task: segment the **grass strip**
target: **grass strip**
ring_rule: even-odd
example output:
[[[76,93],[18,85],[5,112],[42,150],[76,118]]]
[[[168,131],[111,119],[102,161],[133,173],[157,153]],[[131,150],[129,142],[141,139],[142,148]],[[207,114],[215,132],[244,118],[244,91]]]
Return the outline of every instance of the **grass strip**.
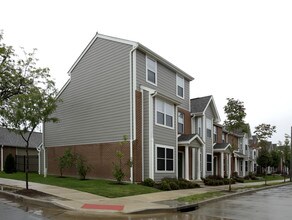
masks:
[[[80,180],[80,179],[69,177],[65,177],[53,176],[49,175],[46,177],[44,177],[35,173],[29,173],[29,182],[32,182],[44,184],[56,186],[68,188],[90,193],[110,198],[113,198],[129,196],[151,193],[155,192],[159,192],[160,190],[154,188],[148,187],[142,185],[125,183],[123,184],[117,184],[115,181],[96,179]],[[0,178],[5,178],[25,181],[25,173],[19,172],[11,174],[7,174],[3,172],[0,172]]]
[[[191,196],[182,197],[177,199],[179,202],[194,203],[195,203],[205,200],[221,196],[226,194],[224,192],[216,191],[211,191],[213,192],[208,192],[200,194],[191,195]]]

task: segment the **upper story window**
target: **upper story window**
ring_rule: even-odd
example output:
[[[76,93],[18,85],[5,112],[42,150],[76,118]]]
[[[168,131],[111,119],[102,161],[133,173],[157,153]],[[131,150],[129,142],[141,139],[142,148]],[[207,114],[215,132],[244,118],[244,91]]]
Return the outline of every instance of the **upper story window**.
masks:
[[[182,97],[180,98],[184,98],[184,78],[179,76],[180,75],[176,75],[176,79],[177,91],[177,96]]]
[[[225,136],[223,132],[222,135],[222,143],[225,143]]]
[[[178,132],[179,134],[183,134],[184,132],[184,114],[180,112],[178,112]]]
[[[171,128],[173,128],[174,114],[174,106],[162,100],[157,98],[156,101],[156,124]]]
[[[213,142],[216,143],[217,141],[217,129],[214,125],[213,130]]]
[[[201,118],[199,118],[198,121],[198,133],[200,137],[202,137],[201,130],[202,130],[201,127],[202,129]]]
[[[212,129],[212,121],[211,120],[207,118],[206,121],[206,127],[207,137],[210,138],[211,138],[212,132],[211,127]]]
[[[152,84],[157,85],[157,62],[154,60],[146,56],[146,81]]]

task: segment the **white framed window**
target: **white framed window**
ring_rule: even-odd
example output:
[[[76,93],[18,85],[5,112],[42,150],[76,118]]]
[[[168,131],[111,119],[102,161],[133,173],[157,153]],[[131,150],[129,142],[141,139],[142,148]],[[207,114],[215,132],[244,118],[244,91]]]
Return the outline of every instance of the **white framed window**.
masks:
[[[184,78],[180,76],[177,74],[176,77],[176,82],[177,96],[184,99]]]
[[[201,138],[202,136],[201,132],[202,128],[201,117],[200,119],[199,117],[198,122],[198,133]]]
[[[174,171],[174,147],[161,145],[156,145],[156,172],[166,172],[173,173]]]
[[[213,142],[216,143],[217,141],[217,130],[216,126],[213,126]]]
[[[222,133],[222,143],[225,143],[225,135],[226,134]]]
[[[212,154],[207,154],[207,171],[212,171]]]
[[[156,100],[156,124],[162,126],[164,126],[170,128],[174,128],[173,123],[174,125],[174,106],[158,98]]]
[[[184,114],[182,112],[178,112],[178,132],[179,134],[183,134],[184,132]]]
[[[157,85],[157,63],[156,61],[152,59],[147,56],[146,57],[146,81],[154,85]]]
[[[212,129],[211,131],[212,127],[212,123],[211,119],[208,119],[207,117],[206,122],[206,127],[207,137],[209,138],[213,137],[211,136],[212,134]]]

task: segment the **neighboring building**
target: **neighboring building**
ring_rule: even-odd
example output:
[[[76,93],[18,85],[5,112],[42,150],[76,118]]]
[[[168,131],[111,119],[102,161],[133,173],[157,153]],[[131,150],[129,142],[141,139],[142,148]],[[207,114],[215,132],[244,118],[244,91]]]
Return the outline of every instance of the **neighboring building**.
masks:
[[[53,116],[59,118],[60,122],[55,124],[51,123],[44,124],[44,142],[48,155],[48,174],[59,174],[58,164],[55,160],[62,155],[67,148],[84,156],[93,169],[88,176],[109,179],[113,178],[112,173],[113,163],[116,159],[116,150],[121,150],[124,154],[124,161],[132,161],[133,166],[125,170],[128,181],[135,181],[139,182],[147,178],[158,180],[166,176],[171,177],[183,176],[187,179],[192,170],[189,168],[192,154],[191,149],[204,144],[197,134],[191,134],[191,120],[189,94],[190,88],[189,83],[193,80],[191,76],[149,49],[139,43],[108,36],[96,34],[69,71],[70,78],[58,96],[62,100]],[[129,144],[122,147],[120,143],[124,135],[128,136]],[[66,175],[77,175],[75,170],[66,170]]]
[[[16,167],[18,171],[25,171],[24,166],[25,168],[25,162],[26,148],[25,150],[26,143],[21,136],[14,133],[5,128],[0,127],[0,163],[1,171],[5,170],[4,169],[4,164],[7,156],[11,153],[14,157],[16,162]],[[30,139],[29,147],[28,151],[29,155],[29,172],[38,172],[40,173],[43,167],[42,159],[43,157],[41,152],[42,140],[42,133],[34,132],[33,133]]]
[[[202,140],[201,147],[197,147],[193,152],[194,158],[198,158],[197,163],[195,162],[194,167],[198,167],[193,173],[194,179],[199,179],[206,176],[213,175],[214,171],[213,158],[213,154],[214,136],[217,135],[216,130],[213,125],[220,122],[220,118],[214,100],[213,96],[207,96],[203,97],[191,99],[191,111],[192,119],[191,117],[192,133],[197,134]]]

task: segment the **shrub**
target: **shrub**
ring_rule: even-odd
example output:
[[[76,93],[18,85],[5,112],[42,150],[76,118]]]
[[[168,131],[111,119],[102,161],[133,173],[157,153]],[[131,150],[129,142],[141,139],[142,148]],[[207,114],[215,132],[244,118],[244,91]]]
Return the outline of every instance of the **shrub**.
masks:
[[[4,166],[4,172],[7,173],[11,173],[16,172],[15,164],[15,160],[12,154],[9,154],[6,158]]]
[[[169,182],[165,181],[163,181],[162,183],[161,181],[160,189],[164,191],[168,191],[172,189],[171,188]]]
[[[180,189],[179,185],[175,182],[173,181],[174,182],[169,182],[169,183],[171,190],[179,190]]]
[[[74,164],[76,159],[76,155],[72,154],[70,149],[67,149],[64,153],[64,155],[58,158],[58,164],[61,178],[63,175],[63,170],[66,168],[71,168]]]
[[[150,187],[154,187],[155,183],[155,181],[154,180],[150,178],[146,178],[143,182],[143,185],[146,186]]]
[[[238,172],[233,172],[232,175],[232,177],[237,177],[235,178],[239,177],[238,174]]]
[[[90,172],[91,169],[90,164],[89,166],[87,162],[81,155],[77,155],[76,163],[76,167],[80,178],[81,180],[85,180],[87,173]]]

